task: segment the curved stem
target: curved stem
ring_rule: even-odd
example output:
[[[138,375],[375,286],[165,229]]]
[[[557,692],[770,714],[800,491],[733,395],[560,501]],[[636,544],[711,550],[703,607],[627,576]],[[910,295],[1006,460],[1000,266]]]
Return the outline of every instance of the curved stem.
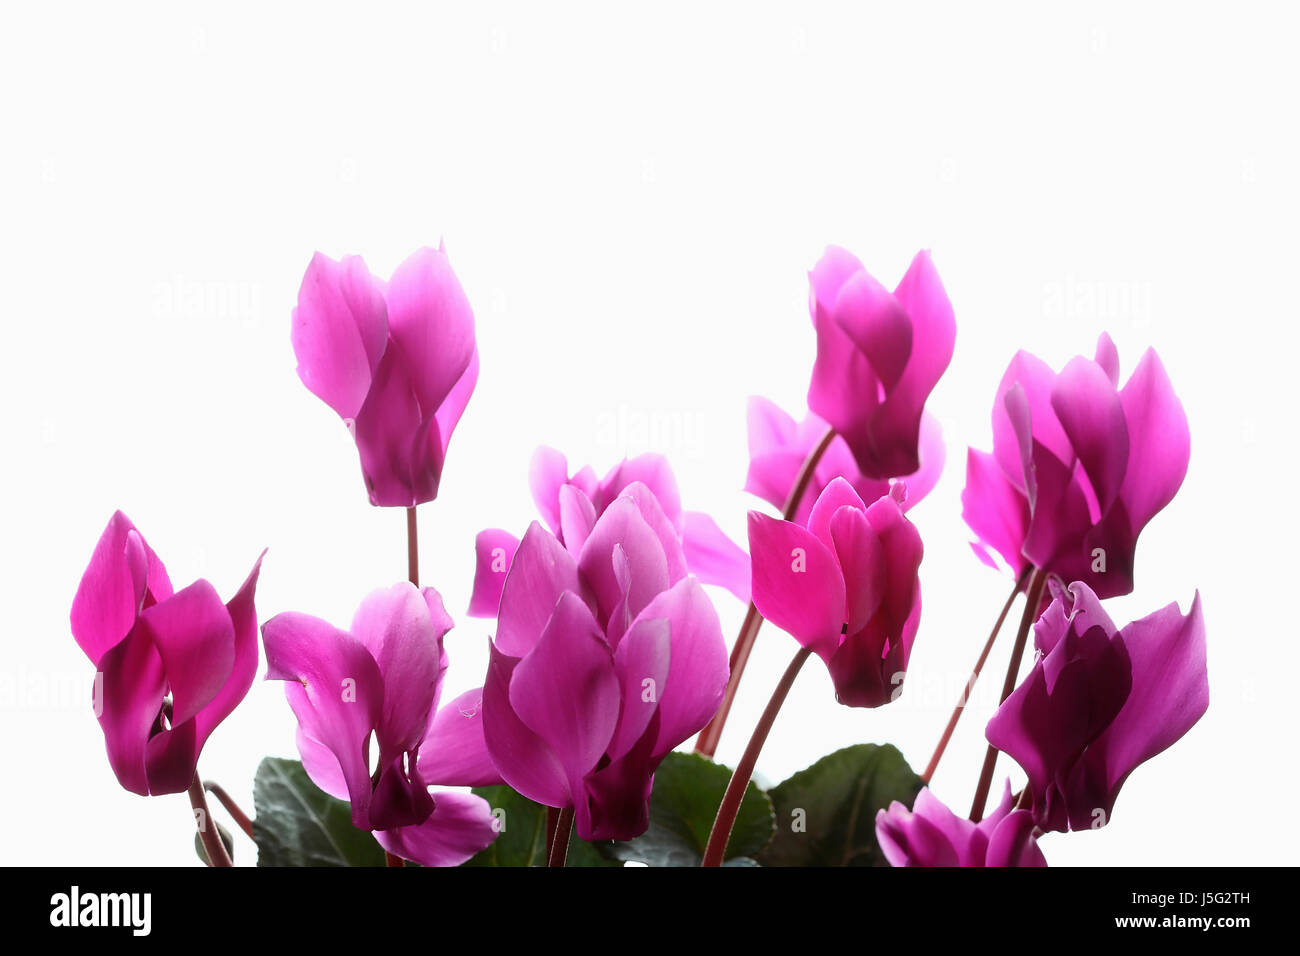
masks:
[[[697,738],[695,752],[711,758],[714,756],[754,642],[764,620],[751,600],[730,656],[730,677],[719,709]],[[834,428],[829,428],[804,462],[787,498],[782,513],[783,520],[791,521],[798,510],[804,495],[811,483],[816,467],[836,436]]]
[[[1030,570],[1026,569],[1018,578],[1000,612],[960,697],[924,772],[921,776],[922,781],[928,784],[934,773],[940,760],[943,755],[990,652],[1017,595],[1024,586]]]
[[[1029,583],[1026,602],[1000,697],[999,705],[1004,702],[1014,690],[1030,627],[1036,618],[1038,605],[1049,575],[1041,569],[1035,569]],[[978,823],[982,818],[991,784],[998,751],[990,744],[987,749],[970,814],[970,821]]]
[[[194,813],[196,826],[210,866],[219,867],[231,867],[233,864],[222,840],[216,824],[212,819],[206,800],[203,786],[196,771],[188,791],[189,799]]]
[[[212,781],[205,781],[202,786],[220,802],[243,832],[250,838],[254,838],[254,833],[252,821],[221,786]]]
[[[386,867],[404,867],[405,864],[402,858],[385,850],[385,863]]]
[[[559,810],[547,862],[547,867],[561,867],[565,866],[575,812],[571,806]]]
[[[778,714],[799,671],[812,652],[809,648],[800,648],[784,673],[755,728],[748,745],[729,782],[710,834],[702,863],[706,867],[716,867],[722,864],[727,844],[758,757]]]
[[[547,806],[546,809],[546,823],[545,823],[546,835],[544,858],[548,863],[552,852],[555,837],[555,833],[558,825],[560,810],[559,808]]]
[[[409,582],[418,587],[419,583],[418,539],[417,518],[416,507],[407,507],[408,571]]]

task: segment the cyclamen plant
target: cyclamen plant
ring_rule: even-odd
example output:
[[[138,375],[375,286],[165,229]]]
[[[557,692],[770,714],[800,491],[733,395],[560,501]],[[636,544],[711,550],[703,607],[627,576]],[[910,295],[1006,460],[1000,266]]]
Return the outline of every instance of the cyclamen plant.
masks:
[[[255,820],[196,768],[207,739],[251,689],[258,667],[256,589],[262,558],[229,602],[203,579],[177,592],[144,537],[120,511],[109,520],[72,601],[71,632],[96,668],[95,704],[112,770],[124,788],[146,796],[187,791],[196,816],[200,857],[211,866],[231,866],[234,844],[208,815],[210,791],[257,846],[259,865],[822,865],[1044,866],[1043,835],[1106,825],[1129,774],[1181,738],[1208,709],[1205,635],[1199,592],[1185,616],[1174,604],[1117,628],[1102,601],[1133,591],[1138,535],[1181,487],[1191,450],[1187,420],[1158,356],[1149,350],[1121,389],[1117,349],[1103,332],[1093,358],[1073,358],[1059,374],[1025,351],[1014,356],[993,398],[993,452],[968,450],[963,509],[980,561],[1009,569],[1016,582],[974,666],[968,695],[1018,594],[1026,597],[970,814],[958,817],[928,786],[965,706],[963,694],[920,776],[888,745],[863,744],[828,755],[765,794],[749,778],[800,668],[815,653],[827,667],[840,705],[877,709],[902,695],[912,645],[924,633],[919,569],[925,548],[907,513],[932,491],[946,460],[941,430],[924,403],[953,358],[954,312],[928,252],[919,252],[892,293],[845,250],[831,246],[808,275],[817,353],[801,422],[761,397],[749,401],[747,489],[782,513],[749,512],[747,553],[707,514],[685,510],[669,461],[653,453],[618,462],[603,478],[545,446],[534,453],[528,479],[540,517],[521,536],[493,527],[478,534],[468,615],[494,621],[488,667],[478,687],[442,704],[452,619],[438,590],[419,586],[417,506],[436,500],[452,434],[476,386],[479,361],[472,309],[442,247],[419,249],[383,282],[358,258],[311,258],[289,330],[302,382],[343,419],[356,444],[371,504],[407,509],[409,580],[358,594],[359,610],[346,630],[305,612],[281,611],[261,625],[268,680],[281,682],[297,728],[298,761],[266,757],[254,780]],[[797,648],[733,771],[711,761],[764,619],[791,635]],[[1027,782],[984,816],[998,751],[1019,763]],[[749,607],[730,649],[705,584],[719,586]],[[1031,629],[1037,656],[1018,680]],[[776,824],[803,811],[800,828]],[[696,736],[694,754],[675,749]]]

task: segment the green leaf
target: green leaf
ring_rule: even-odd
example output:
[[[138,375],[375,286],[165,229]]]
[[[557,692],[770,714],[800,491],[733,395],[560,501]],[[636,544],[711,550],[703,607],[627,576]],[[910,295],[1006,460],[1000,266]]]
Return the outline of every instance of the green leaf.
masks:
[[[501,828],[494,842],[463,865],[471,867],[492,866],[545,866],[547,808],[527,799],[509,787],[503,785],[474,788],[473,792],[487,801],[498,821]],[[566,867],[603,866],[617,866],[622,864],[602,856],[593,845],[579,839],[574,835],[571,840],[566,860]]]
[[[896,800],[910,807],[924,784],[908,765],[898,750],[891,745],[860,744],[834,752],[768,791],[776,810],[776,835],[757,859],[765,866],[887,866],[874,833],[876,812]]]
[[[234,862],[234,839],[227,829],[218,822],[216,824],[219,836],[231,861]],[[200,834],[196,828],[194,839],[194,846],[197,854],[205,865],[210,865],[206,851]]]
[[[650,807],[650,825],[644,834],[632,840],[607,846],[603,851],[619,860],[640,862],[652,866],[699,866],[720,804],[731,777],[731,770],[698,754],[673,752],[666,757],[656,772]],[[774,826],[773,807],[766,795],[751,781],[746,790],[725,854],[725,865],[755,865],[754,859],[772,838]]]
[[[314,785],[298,761],[267,757],[258,766],[254,784],[254,839],[258,845],[258,866],[379,866],[385,866],[385,852],[372,835],[352,826],[350,804],[325,793]]]

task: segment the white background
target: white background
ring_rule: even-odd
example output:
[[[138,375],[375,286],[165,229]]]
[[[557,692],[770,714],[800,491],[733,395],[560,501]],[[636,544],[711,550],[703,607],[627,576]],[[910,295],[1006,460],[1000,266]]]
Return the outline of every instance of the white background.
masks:
[[[288,314],[311,253],[362,253],[378,274],[441,236],[476,310],[483,376],[452,444],[440,499],[421,510],[424,576],[461,620],[450,638],[452,691],[479,684],[489,626],[459,614],[469,597],[474,532],[489,524],[521,531],[533,516],[525,466],[541,441],[603,471],[624,455],[653,449],[671,456],[687,507],[708,511],[744,541],[745,396],[761,392],[801,415],[814,348],[804,275],[829,241],[845,245],[890,286],[919,247],[931,248],[959,319],[955,359],[929,404],[946,428],[950,463],[936,492],[912,513],[926,540],[923,619],[903,700],[876,712],[837,707],[823,667],[805,668],[759,764],[770,783],[854,741],[892,741],[921,769],[1010,583],[974,559],[959,511],[966,444],[988,448],[992,392],[1012,352],[1023,346],[1058,366],[1109,330],[1127,375],[1148,344],[1158,348],[1191,419],[1193,457],[1182,492],[1141,537],[1135,594],[1109,603],[1120,624],[1202,590],[1209,638],[1211,710],[1186,739],[1132,775],[1105,830],[1045,838],[1051,864],[1293,863],[1297,841],[1285,809],[1296,790],[1295,450],[1293,418],[1297,178],[1295,25],[1284,7],[1099,5],[1071,13],[1035,5],[770,8],[659,3],[614,11],[598,5],[484,10],[227,4],[210,16],[162,6],[6,8],[0,32],[0,305],[3,309],[3,655],[0,660],[2,862],[194,864],[186,797],[139,798],[117,787],[86,699],[93,671],[68,632],[68,606],[95,541],[115,507],[130,514],[181,585],[203,575],[229,596],[264,546],[261,617],[293,608],[346,624],[363,594],[405,576],[404,514],[368,505],[354,447],[338,418],[297,381]],[[293,720],[278,685],[257,683],[243,706],[211,738],[200,766],[251,808],[251,775],[262,754],[293,755]],[[1009,633],[933,784],[960,813],[968,807]],[[764,630],[719,757],[733,762],[795,644],[786,634]],[[730,641],[743,609],[722,591],[717,602]],[[254,847],[238,835],[238,862],[253,863]]]

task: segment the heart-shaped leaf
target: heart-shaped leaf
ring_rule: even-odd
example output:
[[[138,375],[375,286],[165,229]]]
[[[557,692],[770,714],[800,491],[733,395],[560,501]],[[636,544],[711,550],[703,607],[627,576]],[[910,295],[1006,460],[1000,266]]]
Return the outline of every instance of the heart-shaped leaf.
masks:
[[[267,757],[259,764],[254,781],[254,839],[258,845],[258,866],[330,866],[385,866],[385,852],[372,835],[353,826],[350,805],[323,792],[312,782],[299,761]]]
[[[891,745],[860,744],[836,751],[769,790],[777,821],[775,836],[757,858],[765,866],[887,866],[875,839],[875,814],[896,799],[910,808],[924,784],[908,765],[898,750]]]

